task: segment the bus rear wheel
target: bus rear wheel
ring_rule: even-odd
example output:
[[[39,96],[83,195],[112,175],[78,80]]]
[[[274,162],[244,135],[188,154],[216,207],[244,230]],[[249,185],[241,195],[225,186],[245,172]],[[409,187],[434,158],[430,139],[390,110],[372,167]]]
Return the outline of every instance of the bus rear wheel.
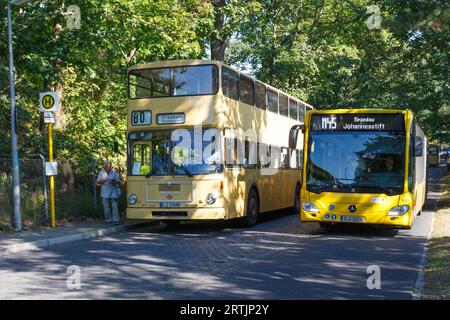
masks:
[[[255,190],[255,189],[252,188],[249,193],[248,199],[247,202],[247,210],[244,222],[245,227],[250,227],[254,226],[257,222],[259,214],[259,201],[258,196]]]

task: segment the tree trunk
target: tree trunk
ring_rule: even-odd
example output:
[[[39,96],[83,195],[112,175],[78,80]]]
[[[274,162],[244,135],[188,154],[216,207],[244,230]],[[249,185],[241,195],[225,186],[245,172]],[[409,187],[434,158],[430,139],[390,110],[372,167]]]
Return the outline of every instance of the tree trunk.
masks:
[[[216,31],[213,35],[210,43],[211,59],[213,60],[224,61],[225,57],[225,52],[227,47],[229,43],[230,37],[228,36],[221,36],[224,32],[223,27],[224,29],[224,24],[225,18],[222,9],[226,4],[226,0],[211,0],[214,8],[214,13],[215,17],[214,26]]]

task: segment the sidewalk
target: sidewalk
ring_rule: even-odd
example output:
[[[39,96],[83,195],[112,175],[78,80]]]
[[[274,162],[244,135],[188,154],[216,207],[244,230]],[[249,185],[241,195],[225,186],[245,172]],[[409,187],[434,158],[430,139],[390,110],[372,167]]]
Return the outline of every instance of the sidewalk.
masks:
[[[4,234],[0,235],[0,256],[26,250],[33,250],[41,248],[45,248],[53,245],[101,237],[110,234],[147,226],[155,223],[155,222],[144,220],[134,220],[123,222],[117,226],[112,225],[97,221],[93,222],[82,222],[59,227],[53,229],[48,227],[40,229],[36,231],[30,231]]]

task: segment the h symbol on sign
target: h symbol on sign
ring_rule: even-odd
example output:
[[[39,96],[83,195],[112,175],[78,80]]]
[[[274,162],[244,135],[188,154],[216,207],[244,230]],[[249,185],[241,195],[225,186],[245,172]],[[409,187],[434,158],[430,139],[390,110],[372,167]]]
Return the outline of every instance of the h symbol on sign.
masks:
[[[53,107],[54,101],[53,97],[48,95],[43,97],[43,103],[44,107],[48,109],[52,107]]]

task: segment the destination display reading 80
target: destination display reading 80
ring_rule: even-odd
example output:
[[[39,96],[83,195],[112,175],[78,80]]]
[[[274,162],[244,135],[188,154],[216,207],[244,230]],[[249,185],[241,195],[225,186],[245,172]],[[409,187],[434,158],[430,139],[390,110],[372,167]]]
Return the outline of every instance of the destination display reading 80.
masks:
[[[311,131],[404,131],[404,118],[403,114],[350,114],[313,114],[311,121]]]

